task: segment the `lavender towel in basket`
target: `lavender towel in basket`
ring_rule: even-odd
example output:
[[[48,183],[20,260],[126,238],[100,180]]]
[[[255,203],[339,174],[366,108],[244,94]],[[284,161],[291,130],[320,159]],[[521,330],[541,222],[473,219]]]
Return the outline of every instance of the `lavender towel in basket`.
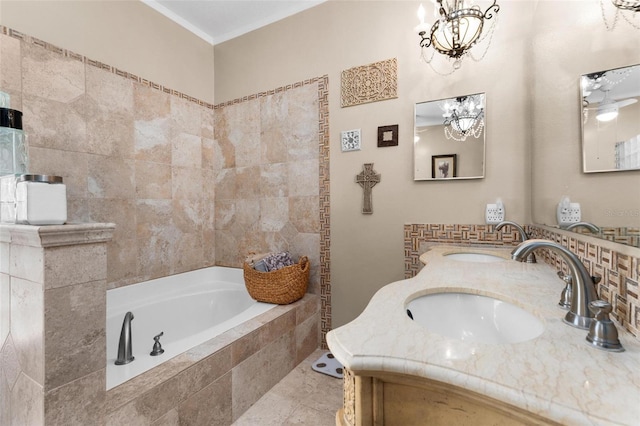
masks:
[[[271,254],[263,259],[264,263],[268,272],[273,271],[295,264],[288,252],[282,252],[280,253],[275,253]]]

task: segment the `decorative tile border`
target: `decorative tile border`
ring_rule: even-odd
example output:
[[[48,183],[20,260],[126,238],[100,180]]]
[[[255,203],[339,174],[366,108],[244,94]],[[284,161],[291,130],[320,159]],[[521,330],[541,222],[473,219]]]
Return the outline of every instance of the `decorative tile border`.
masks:
[[[210,109],[214,108],[213,104],[208,103],[186,94],[159,84],[150,81],[131,73],[119,69],[98,61],[83,56],[66,49],[61,48],[49,43],[4,26],[0,25],[0,33],[19,40],[26,43],[39,46],[50,52],[56,53],[64,57],[81,62],[81,63],[101,69],[134,81],[146,86],[163,92],[195,103],[203,107]]]
[[[525,229],[531,238],[541,238],[557,242],[577,254],[592,276],[602,277],[598,287],[598,294],[613,305],[613,314],[618,323],[640,340],[640,258],[621,253],[598,244],[596,238],[589,242],[581,240],[580,234],[572,237],[530,224]],[[519,236],[515,230],[508,233],[496,232],[494,225],[430,224],[406,224],[404,228],[405,278],[410,278],[416,275],[423,266],[418,257],[425,252],[431,244],[450,244],[476,246],[513,246],[520,242]],[[547,250],[536,251],[538,261],[543,261],[566,273],[566,265],[555,253]]]
[[[355,67],[342,71],[341,76],[341,106],[345,107],[390,99],[397,98],[397,58],[386,60],[362,66]]]
[[[613,307],[613,316],[621,326],[640,339],[640,301],[639,297],[640,258],[621,253],[598,244],[596,238],[588,242],[581,240],[579,234],[575,238],[533,225],[528,227],[531,238],[541,238],[553,241],[567,248],[577,255],[584,264],[591,275],[601,277],[601,281],[598,285],[598,293],[601,298],[610,302]],[[540,252],[539,258],[560,270],[567,272],[566,266],[556,253],[545,250]]]
[[[253,100],[312,84],[318,84],[318,106],[319,114],[318,118],[319,134],[319,178],[320,264],[321,332],[321,346],[327,350],[326,335],[331,329],[331,294],[330,271],[330,173],[329,150],[330,146],[329,135],[329,112],[328,89],[328,75],[321,77],[317,77],[292,84],[267,91],[256,93],[215,105],[215,110]]]
[[[520,242],[518,231],[508,226],[501,231],[495,232],[495,225],[436,224],[404,224],[404,231],[405,278],[410,278],[416,275],[424,266],[418,258],[433,244],[449,244],[475,246],[509,246],[516,245]]]

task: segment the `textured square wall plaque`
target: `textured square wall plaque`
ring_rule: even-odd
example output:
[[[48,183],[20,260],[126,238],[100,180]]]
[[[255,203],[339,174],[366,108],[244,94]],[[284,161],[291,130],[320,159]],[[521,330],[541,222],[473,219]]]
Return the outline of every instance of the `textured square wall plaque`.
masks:
[[[342,131],[341,134],[341,148],[343,152],[356,151],[361,149],[361,140],[360,129],[354,129],[356,130]]]
[[[355,67],[342,71],[341,78],[341,106],[345,107],[389,99],[397,98],[397,58],[387,60],[378,62],[367,65]]]

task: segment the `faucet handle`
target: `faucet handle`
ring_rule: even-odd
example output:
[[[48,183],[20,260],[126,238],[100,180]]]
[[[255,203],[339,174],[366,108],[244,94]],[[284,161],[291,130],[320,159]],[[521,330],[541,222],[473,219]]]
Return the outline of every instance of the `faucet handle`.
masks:
[[[160,337],[162,337],[164,333],[162,331],[161,333],[153,337],[154,341],[154,343],[152,351],[150,354],[152,356],[156,356],[160,355],[164,353],[164,349],[162,347],[160,341]]]
[[[569,309],[571,305],[572,291],[572,278],[571,274],[565,274],[561,271],[557,272],[558,277],[562,279],[566,283],[565,287],[562,291],[560,299],[558,303],[559,306],[564,309]]]
[[[595,319],[591,322],[586,339],[591,345],[597,348],[609,351],[622,352],[624,349],[619,341],[617,329],[615,325],[611,320],[609,315],[612,311],[612,305],[608,302],[604,300],[596,300],[589,303],[589,310],[595,315]]]

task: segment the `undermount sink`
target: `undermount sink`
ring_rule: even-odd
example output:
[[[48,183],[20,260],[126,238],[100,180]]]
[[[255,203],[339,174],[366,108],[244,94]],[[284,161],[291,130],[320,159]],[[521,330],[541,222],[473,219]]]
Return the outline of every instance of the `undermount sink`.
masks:
[[[490,297],[465,293],[445,292],[426,295],[417,298],[410,301],[407,306],[407,314],[417,323],[425,327],[430,331],[444,336],[470,342],[498,344],[523,342],[538,337],[544,330],[543,323],[532,314],[512,304]]]
[[[505,261],[508,260],[502,257],[490,254],[482,253],[460,252],[462,253],[451,253],[443,255],[448,259],[452,260],[464,262],[471,262],[488,263]]]

